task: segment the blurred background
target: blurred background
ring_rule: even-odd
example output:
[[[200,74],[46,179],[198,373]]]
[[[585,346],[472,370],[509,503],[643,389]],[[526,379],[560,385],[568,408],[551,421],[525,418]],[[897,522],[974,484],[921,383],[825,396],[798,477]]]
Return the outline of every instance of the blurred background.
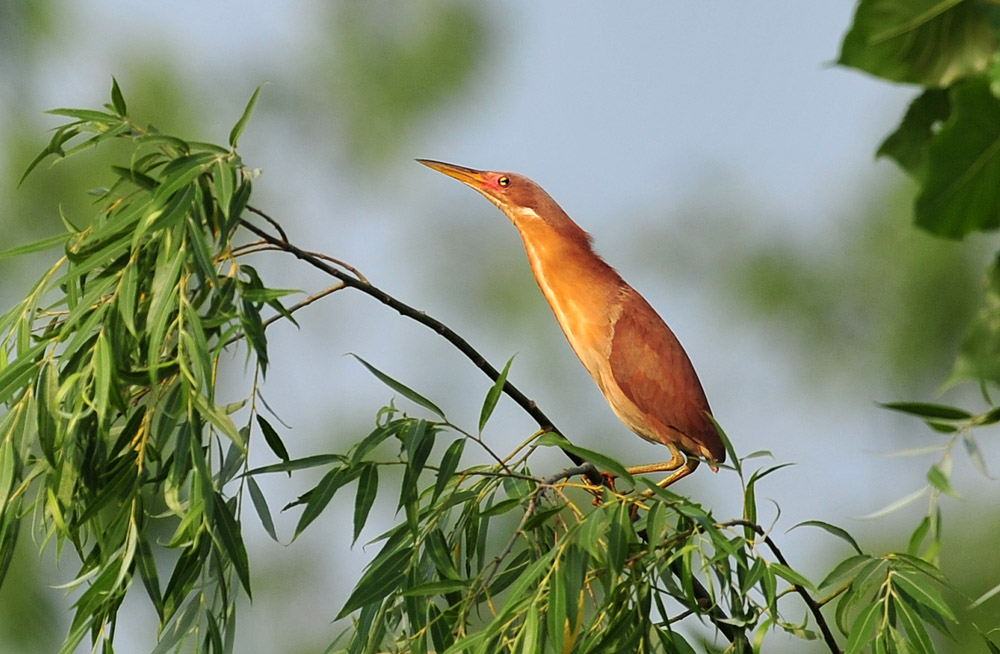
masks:
[[[880,409],[878,401],[947,401],[982,410],[979,393],[958,389],[939,395],[964,327],[976,309],[991,244],[981,237],[960,243],[938,241],[910,226],[911,186],[893,164],[872,159],[879,141],[894,128],[914,92],[833,65],[855,9],[851,0],[699,3],[666,2],[638,9],[523,0],[484,4],[444,0],[132,3],[121,0],[3,0],[0,11],[0,250],[60,231],[59,211],[86,220],[94,210],[86,191],[114,153],[99,150],[16,181],[62,119],[42,114],[53,107],[98,107],[107,101],[112,75],[119,80],[133,118],[190,139],[223,142],[257,84],[269,82],[239,145],[246,164],[262,170],[252,202],[280,220],[294,242],[354,264],[377,286],[449,324],[497,366],[517,354],[510,377],[573,441],[633,463],[661,460],[665,452],[634,437],[618,422],[567,345],[535,284],[514,227],[479,195],[413,162],[415,156],[526,174],[540,183],[595,238],[599,252],[657,308],[681,339],[699,372],[717,417],[741,454],[767,449],[774,456],[748,465],[794,462],[758,485],[762,510],[791,564],[818,580],[849,548],[818,530],[787,528],[810,518],[842,525],[874,554],[902,549],[926,508],[926,498],[877,521],[861,519],[922,486],[935,457],[886,457],[884,453],[944,442],[920,422]],[[454,422],[473,428],[490,381],[435,334],[357,293],[344,290],[298,314],[301,329],[282,323],[268,330],[272,360],[263,396],[288,426],[283,433],[293,457],[342,450],[372,429],[376,412],[393,394],[345,354],[354,352],[439,403]],[[351,501],[330,509],[295,542],[287,545],[298,514],[276,516],[285,545],[271,542],[250,510],[244,516],[256,597],[239,615],[237,651],[320,652],[345,625],[331,622],[373,551],[360,545],[395,519],[387,498],[378,523],[350,548]],[[963,500],[944,500],[945,569],[961,592],[951,596],[963,619],[987,629],[998,624],[996,600],[969,614],[963,607],[997,583],[995,484],[959,456],[954,483]],[[77,561],[36,552],[39,538],[25,531],[10,575],[0,594],[0,652],[54,652],[66,632],[73,596],[53,587],[75,577]],[[719,520],[739,516],[740,490],[736,475],[701,470],[676,488],[711,506]],[[138,588],[119,625],[118,651],[149,651],[155,642],[156,616]],[[287,257],[260,254],[254,262],[270,286],[316,291],[330,283]],[[508,450],[535,431],[533,422],[504,400],[485,434],[498,451]],[[48,259],[43,255],[1,264],[0,307],[20,298]],[[316,482],[317,474],[262,480],[273,512]],[[249,389],[239,355],[230,370],[234,398]],[[774,633],[767,651],[803,651],[802,643]],[[1000,449],[982,432],[985,459],[999,470]],[[955,651],[969,651],[969,634],[959,633]],[[264,448],[257,448],[255,465],[272,462]]]

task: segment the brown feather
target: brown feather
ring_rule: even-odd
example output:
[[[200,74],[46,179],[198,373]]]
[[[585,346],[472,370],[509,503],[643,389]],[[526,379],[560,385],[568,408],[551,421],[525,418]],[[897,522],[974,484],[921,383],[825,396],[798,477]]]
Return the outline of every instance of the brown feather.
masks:
[[[644,417],[644,425],[628,425],[646,439],[673,443],[684,451],[702,455],[715,462],[724,462],[726,453],[716,426],[710,417],[711,409],[693,366],[675,335],[648,303],[630,286],[622,291],[620,316],[614,324],[610,358],[611,373],[625,397],[635,405]]]

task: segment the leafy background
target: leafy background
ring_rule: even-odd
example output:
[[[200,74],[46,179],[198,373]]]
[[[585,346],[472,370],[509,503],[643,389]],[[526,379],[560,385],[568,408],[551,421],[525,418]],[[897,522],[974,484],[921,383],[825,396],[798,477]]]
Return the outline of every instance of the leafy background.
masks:
[[[916,506],[873,524],[855,520],[922,486],[924,465],[874,453],[928,445],[938,438],[921,424],[877,409],[872,400],[935,397],[977,303],[989,251],[983,237],[943,243],[910,228],[915,189],[890,162],[872,160],[873,149],[898,121],[915,89],[886,86],[846,68],[831,67],[852,19],[853,3],[690,6],[680,3],[632,11],[524,1],[483,7],[454,2],[388,2],[180,3],[159,7],[110,2],[11,1],[0,5],[0,156],[2,248],[59,231],[58,211],[87,213],[86,167],[73,161],[14,186],[55,122],[40,112],[55,106],[98,106],[114,73],[126,91],[132,112],[192,138],[221,141],[256,84],[270,80],[240,149],[248,164],[264,168],[254,201],[279,216],[293,237],[360,267],[368,277],[453,325],[497,363],[518,352],[511,377],[582,445],[614,443],[617,457],[635,463],[660,454],[622,429],[569,351],[534,286],[512,227],[487,204],[411,162],[416,155],[522,172],[537,179],[595,236],[600,250],[667,317],[696,362],[717,414],[742,453],[764,448],[797,465],[770,476],[759,492],[781,501],[781,525],[816,518],[844,524],[874,551],[899,545],[924,507]],[[340,294],[300,315],[301,331],[285,325],[271,334],[271,367],[264,397],[292,427],[285,437],[294,457],[337,447],[367,432],[388,391],[343,353],[356,352],[434,398],[448,398],[450,417],[472,424],[489,383],[434,336],[360,297]],[[255,602],[240,619],[240,640],[261,650],[312,651],[327,644],[338,626],[330,625],[370,552],[350,546],[351,505],[329,512],[289,548],[272,543],[251,518],[246,528],[255,578]],[[69,620],[68,600],[51,587],[72,577],[74,566],[35,557],[26,538],[0,598],[0,651],[51,651]],[[958,476],[964,501],[948,504],[945,569],[969,597],[979,595],[1000,577],[992,558],[991,480],[971,474]],[[817,534],[798,529],[782,539],[798,568],[819,575],[840,552],[819,550]],[[726,514],[740,501],[734,481],[702,472],[681,488]],[[534,430],[525,416],[502,404],[488,436],[507,447]],[[4,263],[1,297],[9,305],[38,270],[31,261]],[[264,480],[265,491],[279,505],[316,482],[305,475],[290,481]],[[306,288],[312,280],[293,265],[266,271],[275,286]],[[121,635],[121,651],[150,648],[153,634],[140,626]],[[139,595],[126,605],[138,625],[151,624],[152,611]],[[976,620],[985,629],[996,609],[987,603]],[[289,535],[295,518],[278,516],[278,530]],[[958,389],[945,399],[979,407]],[[997,446],[983,439],[986,461],[996,460]],[[236,360],[228,372],[237,384],[243,371]]]

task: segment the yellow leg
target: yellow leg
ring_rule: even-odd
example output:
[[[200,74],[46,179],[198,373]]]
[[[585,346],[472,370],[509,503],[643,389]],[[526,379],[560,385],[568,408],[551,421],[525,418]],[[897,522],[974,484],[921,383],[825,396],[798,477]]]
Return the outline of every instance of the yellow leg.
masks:
[[[693,472],[701,462],[696,458],[687,456],[672,444],[666,443],[673,457],[668,461],[660,463],[640,465],[627,468],[629,474],[642,474],[658,472],[672,472],[656,484],[663,489]]]

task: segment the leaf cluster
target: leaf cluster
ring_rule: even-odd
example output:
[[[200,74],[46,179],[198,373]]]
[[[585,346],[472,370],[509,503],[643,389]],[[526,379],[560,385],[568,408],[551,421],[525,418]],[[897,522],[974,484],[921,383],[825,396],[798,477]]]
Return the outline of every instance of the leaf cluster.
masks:
[[[257,374],[266,371],[267,351],[262,310],[267,306],[284,313],[278,298],[286,292],[266,289],[253,267],[236,262],[243,252],[232,240],[251,192],[251,177],[234,149],[257,95],[230,134],[230,148],[184,140],[133,122],[117,81],[105,110],[56,109],[51,113],[71,119],[55,130],[47,148],[29,165],[28,173],[51,155],[58,162],[115,138],[132,144],[132,158],[113,168],[110,186],[95,190],[97,214],[83,222],[64,217],[66,233],[0,254],[0,258],[61,245],[62,253],[25,298],[0,317],[0,403],[7,409],[0,420],[0,584],[11,557],[22,520],[30,517],[61,555],[68,544],[81,564],[77,576],[64,587],[77,592],[74,616],[62,652],[72,652],[85,636],[111,651],[118,609],[137,575],[160,618],[160,651],[167,651],[194,633],[208,651],[224,651],[223,644],[232,640],[237,591],[250,592],[249,564],[241,533],[238,492],[228,489],[247,460],[249,427],[237,428],[233,413],[256,400],[256,389],[243,401],[221,406],[215,396],[221,358],[235,341],[245,340]],[[159,555],[171,551],[174,565],[163,583]]]

